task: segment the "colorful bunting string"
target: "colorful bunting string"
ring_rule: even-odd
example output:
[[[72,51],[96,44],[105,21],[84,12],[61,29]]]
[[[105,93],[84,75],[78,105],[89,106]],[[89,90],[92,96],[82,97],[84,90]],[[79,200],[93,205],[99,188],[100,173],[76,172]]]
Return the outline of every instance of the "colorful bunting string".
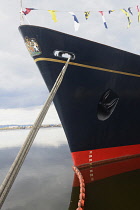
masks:
[[[56,22],[58,21],[56,16],[56,12],[67,12],[73,16],[74,20],[74,25],[75,31],[78,31],[80,24],[77,17],[74,12],[62,11],[50,10],[46,10],[46,11],[50,13],[51,16],[53,21]],[[133,14],[134,7],[128,7],[127,11],[126,9],[118,9],[121,10],[126,16],[128,21],[128,25],[127,28],[129,28],[132,22],[130,16],[130,15],[134,15]],[[104,14],[105,14],[105,12],[107,12],[109,14],[110,14],[115,11],[118,11],[116,10],[107,10],[109,11],[97,11],[101,14],[104,25],[107,30],[108,28],[108,26],[106,22]],[[29,8],[25,8],[25,11],[20,10],[22,11],[22,12],[25,16],[26,19],[26,15],[30,13],[33,10],[41,10],[41,9]],[[92,14],[90,13],[94,11],[89,10],[91,11],[84,11],[85,19],[88,20],[90,15]],[[135,7],[138,13],[138,22],[140,22],[140,10],[138,5]],[[75,11],[78,12],[83,12],[81,11]],[[43,9],[44,10],[46,9]]]

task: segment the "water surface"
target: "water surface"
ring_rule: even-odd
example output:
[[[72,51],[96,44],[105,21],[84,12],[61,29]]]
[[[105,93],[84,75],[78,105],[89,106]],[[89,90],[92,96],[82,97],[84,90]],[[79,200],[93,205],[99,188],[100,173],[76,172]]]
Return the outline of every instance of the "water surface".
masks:
[[[70,152],[67,143],[64,133],[62,128],[48,128],[46,129],[41,129],[38,134],[32,147],[27,157],[5,202],[2,208],[4,210],[33,210],[31,209],[41,210],[68,209],[72,187],[73,177],[72,164]],[[29,130],[16,130],[12,131],[1,131],[0,134],[0,182],[1,184],[10,166],[14,160],[18,152],[20,147],[28,134]]]

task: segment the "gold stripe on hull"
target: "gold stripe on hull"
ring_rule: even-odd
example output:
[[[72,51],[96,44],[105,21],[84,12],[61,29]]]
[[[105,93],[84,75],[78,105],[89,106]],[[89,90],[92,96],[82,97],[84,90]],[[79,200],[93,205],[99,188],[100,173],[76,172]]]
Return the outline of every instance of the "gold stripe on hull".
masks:
[[[118,71],[109,69],[102,68],[88,65],[81,64],[72,62],[69,62],[69,65],[77,66],[86,68],[91,69],[102,71],[113,73],[124,75],[136,77],[140,77],[140,76],[139,74],[135,74],[131,73]],[[66,61],[56,59],[48,58],[37,58],[33,61],[37,62],[40,61],[47,61],[61,63],[66,63]]]

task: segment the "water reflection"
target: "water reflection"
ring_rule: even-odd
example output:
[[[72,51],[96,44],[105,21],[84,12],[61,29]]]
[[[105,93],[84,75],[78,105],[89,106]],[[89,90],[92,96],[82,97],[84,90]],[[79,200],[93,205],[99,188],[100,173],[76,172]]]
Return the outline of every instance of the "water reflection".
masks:
[[[70,153],[66,139],[62,128],[51,128],[47,129],[41,129],[35,140],[35,141],[8,196],[1,210],[51,210],[58,209],[65,210],[67,209],[72,210],[76,210],[79,198],[79,182],[77,177],[72,170],[72,162]],[[133,210],[140,209],[139,195],[140,183],[140,157],[136,157],[134,158],[106,164],[87,166],[89,165],[82,166],[80,170],[85,179],[86,187],[85,210]],[[16,156],[23,142],[29,131],[27,130],[17,131],[4,131],[0,132],[0,183],[1,183],[9,168]]]
[[[70,198],[73,178],[72,163],[70,154],[66,139],[64,134],[62,128],[54,128],[50,129],[41,129],[33,145],[13,186],[2,208],[4,210],[20,210],[24,209],[29,210],[36,209],[45,210],[64,209],[68,209]],[[0,183],[2,181],[9,168],[15,157],[19,149],[20,148],[15,145],[19,146],[28,132],[24,130],[23,131],[9,131],[2,134],[4,138],[5,144],[1,144],[0,157]],[[11,142],[10,148],[6,142]],[[11,139],[9,139],[12,132],[14,133]]]
[[[34,142],[34,145],[45,146],[58,146],[63,144],[67,144],[67,142],[63,129],[58,127],[59,128],[55,127],[57,128],[44,128],[40,129],[38,133]],[[18,147],[22,145],[29,132],[29,130],[27,129],[25,130],[1,130],[0,133],[0,149],[7,148]]]

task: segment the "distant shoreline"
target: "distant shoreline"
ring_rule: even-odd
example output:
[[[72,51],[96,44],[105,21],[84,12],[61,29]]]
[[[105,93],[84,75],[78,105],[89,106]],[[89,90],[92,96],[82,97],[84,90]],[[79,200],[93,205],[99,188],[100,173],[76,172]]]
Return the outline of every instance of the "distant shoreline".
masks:
[[[21,125],[17,126],[6,126],[8,127],[4,126],[6,127],[2,127],[1,126],[0,131],[5,130],[13,130],[26,129],[30,129],[34,126],[32,125],[26,125],[20,126]],[[46,124],[48,125],[43,125],[39,128],[47,128],[58,127],[62,127],[62,125],[60,124]]]

